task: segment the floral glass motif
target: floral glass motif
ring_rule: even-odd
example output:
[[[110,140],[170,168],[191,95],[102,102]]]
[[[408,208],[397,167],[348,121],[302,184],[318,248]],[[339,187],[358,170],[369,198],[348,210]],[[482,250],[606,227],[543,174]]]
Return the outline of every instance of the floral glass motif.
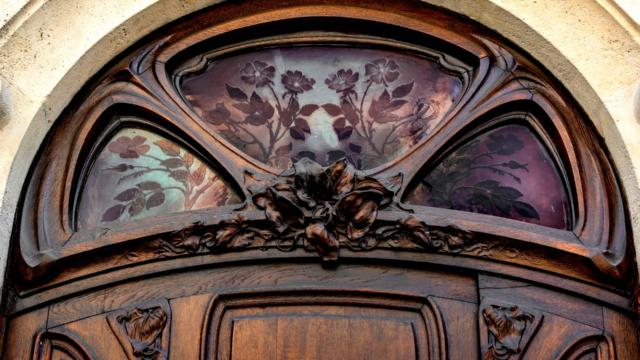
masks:
[[[239,197],[217,173],[190,152],[173,142],[146,130],[128,128],[120,131],[110,140],[95,161],[85,184],[78,211],[78,227],[85,228],[108,225],[114,223],[156,215],[240,203]]]
[[[283,47],[231,56],[211,61],[202,72],[184,76],[180,86],[185,97],[210,132],[216,133],[255,159],[281,169],[287,169],[293,160],[308,158],[326,166],[343,157],[359,169],[373,168],[392,160],[426,138],[450,108],[460,92],[461,84],[459,79],[443,71],[436,63],[414,55],[372,49],[319,46],[315,47]]]
[[[449,154],[418,183],[415,188],[411,189],[405,199],[408,203],[481,213],[510,218],[551,227],[565,229],[570,225],[567,216],[569,207],[567,195],[560,175],[551,157],[543,145],[528,127],[519,125],[507,125],[486,132],[469,141]]]

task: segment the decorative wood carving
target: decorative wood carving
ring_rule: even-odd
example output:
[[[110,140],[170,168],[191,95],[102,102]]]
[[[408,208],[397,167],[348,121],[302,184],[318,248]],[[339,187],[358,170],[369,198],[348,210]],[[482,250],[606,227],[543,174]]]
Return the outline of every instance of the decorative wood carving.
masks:
[[[523,308],[519,306],[485,299],[481,305],[481,316],[485,329],[481,325],[481,335],[483,350],[483,360],[515,360],[520,359],[533,335],[534,335],[542,320],[543,315],[539,312]]]
[[[89,352],[78,342],[68,335],[56,332],[48,331],[38,335],[35,339],[34,347],[33,360],[51,360],[65,358],[63,359],[82,360],[90,360]]]
[[[613,344],[613,341],[609,334],[590,336],[581,339],[573,344],[557,358],[563,360],[604,360],[617,359]]]
[[[251,202],[246,204],[233,219],[207,226],[197,222],[166,237],[152,240],[149,244],[159,256],[189,254],[245,248],[261,248],[274,247],[283,251],[290,251],[298,247],[316,251],[324,261],[336,261],[340,247],[345,247],[355,251],[372,250],[378,247],[431,250],[446,253],[457,253],[471,247],[474,238],[471,233],[459,229],[430,227],[412,215],[410,210],[403,209],[396,201],[397,190],[401,185],[402,178],[400,174],[383,179],[363,175],[343,158],[324,168],[310,159],[303,158],[281,176],[262,176],[246,172],[245,185],[251,194]],[[377,221],[378,210],[394,210],[397,220]],[[243,212],[259,210],[264,216],[260,219],[250,220],[243,216]],[[128,253],[129,258],[137,259],[137,253]]]
[[[107,317],[108,322],[126,354],[130,360],[140,359],[145,360],[167,360],[168,352],[170,329],[170,320],[171,316],[170,307],[167,301],[156,304],[151,304],[111,313]]]
[[[638,346],[630,334],[637,330],[628,301],[637,284],[623,200],[611,163],[599,137],[562,86],[522,52],[486,28],[418,1],[263,0],[222,2],[144,37],[145,43],[120,55],[102,70],[75,97],[47,136],[23,193],[12,245],[4,312],[9,329],[4,354],[29,354],[23,341],[44,328],[76,332],[92,344],[91,350],[105,354],[105,337],[115,346],[114,334],[129,359],[162,359],[168,356],[172,312],[167,301],[130,306],[162,296],[174,299],[176,353],[191,348],[190,358],[197,358],[197,343],[210,344],[199,355],[214,354],[220,328],[205,327],[204,336],[191,324],[200,322],[208,293],[229,305],[226,314],[256,315],[280,307],[282,315],[297,305],[301,315],[317,311],[313,306],[372,314],[371,328],[388,326],[382,312],[410,314],[407,324],[432,337],[415,333],[417,341],[429,342],[416,357],[477,358],[474,338],[479,330],[485,359],[516,359],[533,350],[530,340],[543,320],[541,312],[488,299],[477,309],[478,272],[502,274],[544,285],[545,291],[524,285],[531,301],[504,294],[503,300],[555,311],[544,322],[564,325],[537,335],[556,354],[570,342],[588,335],[611,331],[630,351],[617,357],[633,359]],[[566,186],[566,226],[548,227],[484,214],[401,203],[406,191],[446,157],[447,151],[507,122],[527,126],[549,153],[548,162],[558,165],[558,182]],[[185,211],[150,212],[129,222],[118,216],[138,188],[156,194],[157,184],[135,181],[117,204],[106,204],[111,221],[81,225],[80,206],[83,188],[91,196],[88,178],[111,139],[125,128],[147,131],[175,142],[216,171],[245,205],[200,200],[204,206],[192,207],[193,195],[183,203]],[[387,54],[350,62],[335,52],[330,71],[311,80],[303,66],[287,66],[285,57],[258,63],[258,52],[302,48],[337,48]],[[218,79],[222,98],[190,99],[182,81],[220,61],[245,54],[248,60],[233,64],[233,81]],[[285,134],[300,144],[321,132],[308,131],[320,123],[327,126],[323,134],[337,137],[341,151],[363,171],[355,171],[334,152],[311,150],[322,166],[304,159],[285,171],[291,151],[304,158]],[[406,54],[427,62],[458,81],[456,96],[438,100],[437,79],[422,72],[418,81],[398,59]],[[260,158],[249,156],[243,146],[258,146],[245,131],[247,142],[235,142],[212,128],[223,117],[222,130],[262,129],[269,147]],[[520,194],[499,184],[483,182],[484,193],[501,196],[494,209],[504,214],[515,206],[530,218],[538,214],[519,202]],[[499,165],[477,163],[498,174],[506,168],[533,172],[530,161],[494,158]],[[147,152],[135,137],[112,148],[109,156],[131,157],[130,145]],[[330,263],[341,255],[345,263],[329,272],[306,260],[316,253]],[[578,344],[575,354],[591,355],[605,347],[589,340]],[[603,309],[602,319],[581,323],[575,317],[594,308]],[[413,143],[398,152],[388,144],[400,133]],[[199,173],[179,171],[173,177],[203,185]],[[158,193],[144,206],[148,211],[170,202]],[[181,151],[157,171],[172,173]],[[369,165],[358,164],[355,154],[377,156]],[[562,343],[552,338],[563,330],[576,336]],[[544,304],[540,294],[553,294],[561,288],[563,293]],[[277,165],[270,157],[280,151],[287,161]],[[208,319],[225,318],[219,306]],[[440,102],[437,121],[430,121],[436,102]],[[303,89],[310,86],[326,91],[325,96]],[[306,337],[289,343],[304,346]],[[200,310],[186,311],[199,301]]]
[[[47,139],[23,197],[24,201],[13,248],[16,297],[14,312],[67,295],[66,284],[77,283],[79,292],[145,271],[147,275],[190,264],[186,258],[165,262],[145,263],[163,257],[205,254],[248,248],[301,249],[317,252],[327,261],[335,260],[341,247],[353,250],[391,249],[426,250],[421,255],[381,250],[370,257],[389,258],[411,257],[415,261],[442,261],[453,266],[493,271],[506,265],[520,274],[555,275],[554,286],[564,287],[568,278],[574,278],[573,291],[584,286],[600,288],[619,303],[637,284],[628,248],[624,204],[607,154],[577,106],[558,83],[520,51],[481,26],[420,3],[404,2],[382,3],[369,0],[349,4],[332,0],[317,2],[294,0],[219,4],[146,37],[148,42],[119,56],[97,75],[67,108]],[[429,136],[416,142],[406,151],[352,176],[365,184],[361,191],[339,187],[330,199],[309,197],[302,173],[313,174],[317,166],[285,172],[252,158],[211,129],[187,99],[181,81],[222,58],[302,45],[315,48],[330,47],[369,49],[414,56],[429,61],[448,75],[460,80],[459,93],[429,130]],[[466,212],[412,205],[413,214],[398,203],[408,186],[438,162],[447,150],[473,133],[491,129],[501,117],[515,113],[523,115],[514,120],[532,129],[558,165],[568,193],[568,228],[558,229]],[[125,223],[119,221],[87,227],[78,226],[78,201],[91,167],[114,134],[126,127],[146,130],[175,141],[212,166],[247,203],[245,208],[222,207],[152,215]],[[330,99],[307,99],[311,92],[299,93],[299,113],[304,105],[341,104],[340,95],[352,85],[356,71],[361,75],[355,87],[359,110],[366,78],[380,86],[366,96],[384,104],[391,100],[383,112],[411,115],[412,120],[428,116],[417,100],[422,97],[429,100],[433,92],[418,90],[418,83],[399,79],[387,88],[370,65],[383,57],[372,56],[358,69],[348,64],[338,65],[326,76],[316,78],[315,88],[334,89]],[[343,134],[341,116],[336,107],[332,117],[322,106],[304,111],[306,124],[324,120],[333,135]],[[241,88],[253,112],[250,97],[256,86],[248,73],[228,85]],[[284,110],[282,75],[299,67],[276,67],[272,82]],[[364,102],[356,128],[374,118]],[[216,262],[243,256],[199,256],[197,261]],[[241,186],[247,177],[259,183],[253,192]],[[405,180],[397,186],[385,182],[400,173]],[[204,112],[216,111],[215,102],[204,104]],[[432,256],[432,252],[465,255],[461,257]],[[348,106],[339,111],[356,120]],[[237,71],[250,70],[245,63],[238,63]],[[394,71],[390,61],[377,63]],[[45,289],[40,298],[27,295]],[[303,120],[298,124],[307,139]],[[314,191],[330,186],[322,183]],[[233,118],[244,122],[248,116]],[[510,191],[510,201],[518,194]],[[505,167],[522,165],[508,162]],[[344,79],[346,88],[336,82]]]

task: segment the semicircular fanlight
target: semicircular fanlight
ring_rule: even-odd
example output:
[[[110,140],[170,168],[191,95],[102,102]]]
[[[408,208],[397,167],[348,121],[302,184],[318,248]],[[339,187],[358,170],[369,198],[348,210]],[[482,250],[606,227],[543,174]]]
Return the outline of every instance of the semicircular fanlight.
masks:
[[[408,203],[480,213],[509,218],[561,229],[566,229],[570,225],[569,212],[570,205],[562,178],[552,158],[543,144],[528,126],[509,124],[492,129],[466,141],[448,154],[407,192],[404,200]]]
[[[134,128],[124,128],[115,134],[96,158],[84,184],[78,208],[78,228],[88,228],[164,214],[240,203],[240,198],[227,182],[213,169],[187,149],[150,131]]]
[[[373,168],[396,158],[426,138],[456,100],[461,91],[462,83],[458,78],[445,72],[437,63],[419,56],[385,50],[322,46],[293,47],[289,46],[252,52],[215,59],[202,68],[181,74],[180,90],[208,130],[219,135],[251,157],[266,164],[282,169],[288,168],[292,160],[307,157],[325,166],[344,156],[359,169]]]

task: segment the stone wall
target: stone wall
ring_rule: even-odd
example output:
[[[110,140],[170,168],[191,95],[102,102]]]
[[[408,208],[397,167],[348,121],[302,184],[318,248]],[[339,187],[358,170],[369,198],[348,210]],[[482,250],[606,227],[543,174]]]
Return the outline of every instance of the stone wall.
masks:
[[[108,0],[10,0],[0,5],[0,136],[0,279],[3,278],[8,246],[20,192],[37,150],[49,128],[81,86],[111,59],[148,33],[167,23],[219,1],[213,0]],[[518,45],[541,63],[564,84],[585,110],[606,142],[618,172],[628,203],[636,248],[640,248],[640,25],[640,6],[632,0],[426,0],[431,3],[464,15],[494,30]]]

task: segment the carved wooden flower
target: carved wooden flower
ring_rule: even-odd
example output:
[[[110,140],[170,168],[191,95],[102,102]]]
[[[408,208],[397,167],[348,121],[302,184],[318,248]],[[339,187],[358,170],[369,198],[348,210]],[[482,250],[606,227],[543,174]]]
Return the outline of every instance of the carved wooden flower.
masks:
[[[159,342],[162,332],[167,321],[167,313],[160,307],[154,307],[146,309],[136,308],[124,315],[118,316],[117,320],[125,331],[130,341],[133,348],[133,354],[137,357],[143,359],[159,359],[161,350]]]
[[[350,240],[358,240],[364,236],[376,219],[378,210],[391,204],[394,197],[400,186],[402,179],[401,175],[394,176],[383,181],[359,174],[350,163],[342,159],[327,167],[323,167],[312,160],[305,157],[294,164],[293,169],[289,174],[275,179],[261,179],[251,174],[246,174],[245,180],[255,206],[264,211],[266,218],[281,236],[303,237],[316,248],[326,261],[336,259],[339,246],[339,238],[343,236]]]
[[[507,359],[521,351],[520,343],[526,328],[534,319],[533,315],[523,311],[516,306],[506,306],[492,305],[483,309],[482,314],[488,327],[490,333],[491,353],[493,359]]]

